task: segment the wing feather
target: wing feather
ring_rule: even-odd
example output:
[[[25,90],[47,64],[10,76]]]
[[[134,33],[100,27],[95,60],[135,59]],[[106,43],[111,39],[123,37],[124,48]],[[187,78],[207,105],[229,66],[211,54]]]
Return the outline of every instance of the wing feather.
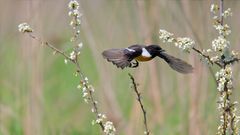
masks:
[[[178,58],[172,56],[164,52],[161,52],[159,56],[160,57],[164,59],[169,65],[172,69],[178,72],[185,74],[192,73],[193,71],[193,67],[191,65],[184,61]]]
[[[103,57],[109,61],[110,62],[111,62],[119,68],[125,69],[124,68],[129,66],[130,65],[130,61],[127,55],[125,55],[124,50],[125,49],[111,49],[103,51],[103,54],[102,52]]]

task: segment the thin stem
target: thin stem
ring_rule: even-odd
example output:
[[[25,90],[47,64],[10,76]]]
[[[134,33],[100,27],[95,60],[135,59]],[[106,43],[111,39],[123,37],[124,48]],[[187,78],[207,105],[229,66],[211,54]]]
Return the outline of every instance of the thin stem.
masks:
[[[223,106],[224,104],[223,109],[224,109],[223,112],[223,135],[226,135],[227,130],[227,126],[228,122],[227,117],[228,113],[227,115],[228,112],[226,111],[227,109],[226,110],[227,106],[227,103],[226,103],[229,97],[228,92],[227,94],[228,88],[226,86],[227,83],[225,83],[224,86],[224,92],[219,93],[221,94],[222,97],[224,93],[225,95],[226,93],[226,98],[224,99]],[[220,9],[219,10],[220,24],[223,25],[223,14],[222,16],[223,10],[223,0],[219,0]],[[226,64],[224,62],[224,67],[222,68],[225,68]]]
[[[220,20],[221,25],[223,25],[223,18],[224,6],[223,7],[224,3],[224,0],[219,0],[220,4],[218,5],[220,5],[220,9],[218,10],[220,10],[219,14]]]
[[[232,58],[234,59],[224,62],[225,65],[227,65],[237,62],[239,62],[240,60],[239,58]]]
[[[203,52],[199,50],[194,47],[192,49],[196,52],[198,53],[209,61],[212,65],[215,64],[219,66],[219,67],[223,67],[224,66],[220,63],[216,61],[215,62],[211,61],[211,60],[209,56],[202,53]]]
[[[99,114],[98,116],[99,113],[96,101],[94,99],[93,94],[91,89],[88,89],[88,92],[90,96],[90,100],[94,110],[96,117],[99,118]],[[81,70],[79,69],[81,69],[79,64],[76,58],[76,63],[75,63],[77,67],[77,71],[78,73],[81,77],[82,78],[84,79],[81,79],[85,82],[84,84],[86,88],[90,88],[87,86],[86,79],[85,81],[83,72],[81,72]],[[103,132],[104,130],[104,126],[102,122],[100,120],[99,124],[102,130]]]
[[[233,135],[237,134],[237,131],[235,127],[236,125],[235,117],[234,112],[234,103],[231,103],[230,96],[231,96],[232,90],[228,88],[227,83],[228,85],[229,80],[227,80],[224,84],[224,91],[223,91],[220,93],[223,98],[223,105],[222,109],[223,113],[222,115],[223,117],[222,134],[224,135],[229,134]],[[223,18],[224,8],[224,0],[219,0],[220,9],[219,10],[220,23],[223,27],[223,23],[224,16]],[[233,58],[233,59],[229,61],[225,61],[224,58],[225,57],[222,57],[223,65],[222,69],[226,69],[227,66],[230,65],[236,61],[240,61],[239,60],[238,58]],[[222,33],[221,36],[224,36]],[[228,131],[229,128],[229,133]],[[230,90],[231,92],[229,92]]]
[[[146,111],[144,108],[143,104],[141,100],[141,95],[137,88],[137,85],[133,76],[129,73],[130,74],[128,74],[130,78],[132,81],[134,92],[136,93],[137,97],[137,101],[139,102],[141,109],[143,113],[144,121],[145,130],[145,134],[148,135],[150,134],[150,131],[149,131],[147,122]]]
[[[227,129],[228,120],[227,119],[227,113],[229,112],[226,111],[227,103],[226,103],[229,97],[229,94],[227,92],[228,90],[226,86],[226,82],[224,85],[224,91],[226,94],[226,99],[224,101],[224,105],[223,120],[224,120],[223,123],[223,135],[226,135]],[[223,12],[223,0],[219,0],[220,9],[219,10],[220,24],[223,25],[223,14],[222,16]],[[226,65],[227,64],[224,64],[224,68]]]
[[[86,88],[88,89],[88,93],[90,96],[90,101],[93,107],[94,111],[95,114],[98,119],[99,117],[99,113],[96,101],[94,99],[92,91],[87,85],[84,74],[83,73],[81,70],[81,68],[79,64],[77,59],[72,59],[66,54],[62,51],[55,47],[51,44],[47,42],[43,42],[42,40],[31,33],[28,33],[29,36],[33,39],[39,42],[44,45],[45,45],[57,53],[61,54],[66,59],[70,61],[74,64],[75,64],[75,65],[77,69],[77,73],[79,74],[80,78],[84,83],[83,83]],[[102,122],[100,122],[98,123],[101,128],[102,131],[104,131],[104,126]]]
[[[73,60],[62,51],[54,47],[54,46],[47,42],[43,42],[42,40],[31,33],[28,33],[30,37],[44,45],[48,46],[50,48],[54,51],[62,55],[67,59],[73,62]]]

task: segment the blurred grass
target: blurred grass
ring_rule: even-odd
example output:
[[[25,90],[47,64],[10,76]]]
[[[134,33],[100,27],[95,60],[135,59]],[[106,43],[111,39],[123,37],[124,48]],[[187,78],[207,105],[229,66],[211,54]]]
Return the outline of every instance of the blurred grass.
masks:
[[[218,121],[218,115],[216,102],[217,98],[215,84],[204,65],[200,64],[195,67],[196,72],[189,76],[180,75],[173,71],[162,60],[155,60],[155,62],[141,63],[140,68],[123,70],[117,69],[110,63],[106,62],[101,56],[102,49],[122,47],[138,43],[144,44],[148,38],[155,44],[160,44],[167,52],[184,59],[195,66],[200,60],[192,55],[183,54],[177,49],[171,45],[163,45],[158,39],[158,31],[160,27],[175,33],[179,36],[187,36],[194,37],[187,31],[189,27],[183,17],[185,8],[179,0],[139,1],[144,3],[144,17],[151,33],[151,37],[146,37],[142,29],[139,14],[140,10],[138,1],[114,1],[102,0],[96,1],[80,0],[81,10],[84,14],[81,35],[84,45],[80,59],[82,69],[96,89],[95,96],[99,102],[100,110],[104,113],[116,124],[119,134],[142,134],[143,129],[142,116],[139,106],[136,102],[135,95],[130,87],[130,81],[127,74],[129,72],[134,73],[139,86],[147,112],[150,128],[154,134],[173,135],[189,134],[189,128],[192,128],[190,115],[197,119],[197,128],[201,130],[201,134],[211,135],[216,133]],[[70,64],[64,64],[63,58],[58,55],[52,55],[52,51],[45,47],[40,47],[30,39],[16,32],[17,24],[23,21],[27,21],[34,26],[34,30],[59,48],[68,48],[70,35],[69,20],[67,13],[67,1],[43,1],[12,1],[2,0],[0,4],[1,17],[0,30],[0,108],[0,135],[29,135],[35,131],[29,132],[32,128],[38,128],[43,135],[92,135],[101,134],[99,127],[90,125],[95,116],[90,112],[91,108],[83,102],[81,91],[76,88],[79,80],[74,74],[75,68]],[[191,0],[187,0],[191,11],[190,21],[204,44],[202,45],[205,49],[214,36],[209,13],[210,2]],[[239,1],[231,1],[224,2],[235,11],[234,17],[230,20],[233,32],[231,39],[234,48],[239,49],[239,40],[237,36],[240,19],[236,14],[240,6]],[[149,71],[151,65],[156,66],[157,85],[157,89],[150,86],[153,77]],[[192,99],[194,90],[190,86],[193,78],[198,80],[196,89],[198,93],[196,101]],[[34,61],[31,57],[39,57],[37,71],[40,75],[32,76],[32,72],[35,67]],[[238,91],[240,84],[235,83],[234,98],[239,101],[240,92]],[[39,117],[31,114],[34,107],[39,109]],[[240,82],[239,69],[236,65],[236,82]],[[107,98],[110,91],[112,92],[114,99]],[[38,95],[31,94],[39,87]],[[89,36],[93,38],[95,44],[91,44]],[[156,90],[160,99],[155,99]],[[38,83],[32,83],[36,79],[41,81]],[[114,109],[118,109],[119,114],[115,114]],[[197,113],[189,114],[194,109]],[[33,8],[34,3],[39,8]],[[32,103],[37,101],[37,107]],[[108,103],[114,103],[114,108]]]

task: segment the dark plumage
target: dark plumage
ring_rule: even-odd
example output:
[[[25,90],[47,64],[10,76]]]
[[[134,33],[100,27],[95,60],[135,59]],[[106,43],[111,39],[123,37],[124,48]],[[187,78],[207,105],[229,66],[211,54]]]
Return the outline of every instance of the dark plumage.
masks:
[[[110,49],[108,50],[107,50],[102,53],[103,57],[109,61],[110,62],[111,62],[118,67],[122,68],[122,69],[129,66],[130,65],[130,61],[131,61],[128,56],[124,53],[124,49]]]
[[[145,62],[143,61],[148,61],[156,57],[157,56],[165,60],[172,69],[181,73],[185,74],[190,73],[193,71],[193,67],[191,65],[180,59],[172,56],[166,53],[160,46],[156,45],[151,45],[147,46],[141,45],[133,45],[129,47],[121,49],[111,49],[103,51],[102,56],[106,59],[110,62],[111,62],[119,68],[132,67],[136,67],[138,66],[138,61]],[[134,59],[136,62],[137,63],[133,63]],[[133,65],[133,64],[137,64],[137,65]]]

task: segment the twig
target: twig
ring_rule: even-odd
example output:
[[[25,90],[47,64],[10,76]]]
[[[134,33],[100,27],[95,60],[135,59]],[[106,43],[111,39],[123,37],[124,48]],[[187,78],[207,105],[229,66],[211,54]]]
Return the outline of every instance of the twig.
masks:
[[[147,122],[146,111],[144,108],[143,104],[141,100],[141,93],[138,91],[137,86],[137,85],[133,76],[129,73],[130,74],[128,74],[131,80],[132,80],[133,88],[137,96],[137,101],[139,102],[141,109],[143,113],[144,121],[145,130],[144,134],[149,135],[150,133],[149,129],[148,128]]]
[[[219,67],[223,67],[224,66],[220,63],[216,61],[215,62],[211,61],[210,57],[209,56],[202,53],[203,52],[199,50],[194,47],[192,49],[196,52],[198,53],[205,58],[209,60],[208,61],[212,64],[215,64],[219,66]]]
[[[229,80],[227,80],[224,84],[224,90],[220,93],[223,98],[222,117],[222,135],[226,135],[229,134],[234,135],[239,134],[236,132],[238,132],[235,126],[236,126],[235,116],[234,112],[235,110],[234,105],[236,104],[232,103],[231,104],[230,97],[232,92],[228,92],[230,91],[227,85],[228,85]],[[219,21],[221,25],[222,26],[223,26],[223,22],[224,4],[224,0],[219,0],[219,6],[220,4],[219,13],[220,20]],[[227,65],[229,65],[235,62],[236,60],[238,63],[239,59],[237,58],[233,58],[232,60],[226,61],[223,59],[225,58],[223,54],[221,58],[223,62],[223,66],[222,69],[226,69]],[[220,33],[220,35],[225,37],[223,33]],[[228,130],[229,128],[229,132]]]
[[[231,64],[237,62],[239,62],[240,60],[239,58],[233,58],[232,60],[226,61],[223,63],[226,65]]]
[[[223,118],[224,116],[223,121],[223,135],[226,135],[227,129],[228,125],[227,127],[228,121],[226,117],[228,112],[227,112],[225,108],[224,113],[223,111]],[[224,11],[223,6],[223,0],[219,0],[220,9],[219,10],[220,24],[223,25],[223,14],[222,16],[223,13],[223,9]],[[226,95],[226,99],[224,101],[224,108],[228,107],[227,106],[226,104],[226,100],[229,98],[229,94],[227,92],[228,90],[226,86],[226,82],[224,85],[224,92],[225,90],[227,94]],[[225,63],[224,66],[226,65]]]
[[[219,0],[220,4],[220,9],[218,10],[220,10],[219,14],[220,20],[220,24],[223,25],[223,18],[224,6],[223,8],[224,4],[224,0]]]
[[[72,59],[66,54],[62,51],[58,49],[51,44],[47,42],[42,41],[41,39],[30,33],[27,33],[31,38],[39,42],[43,45],[45,45],[57,53],[61,54],[64,58],[70,61],[75,65],[77,69],[77,73],[79,74],[80,78],[83,82],[84,88],[85,86],[88,90],[88,93],[90,97],[90,101],[93,107],[94,111],[95,114],[98,119],[99,117],[99,113],[96,101],[94,99],[92,91],[87,85],[87,83],[85,79],[85,76],[81,70],[81,68],[77,60],[78,59]],[[102,131],[104,131],[104,126],[102,122],[101,121],[98,123],[101,128]]]
[[[43,42],[42,40],[31,33],[27,33],[30,37],[44,45],[48,46],[50,48],[54,51],[62,55],[67,59],[73,62],[73,60],[63,52],[60,50],[54,47],[54,46],[47,42]]]

